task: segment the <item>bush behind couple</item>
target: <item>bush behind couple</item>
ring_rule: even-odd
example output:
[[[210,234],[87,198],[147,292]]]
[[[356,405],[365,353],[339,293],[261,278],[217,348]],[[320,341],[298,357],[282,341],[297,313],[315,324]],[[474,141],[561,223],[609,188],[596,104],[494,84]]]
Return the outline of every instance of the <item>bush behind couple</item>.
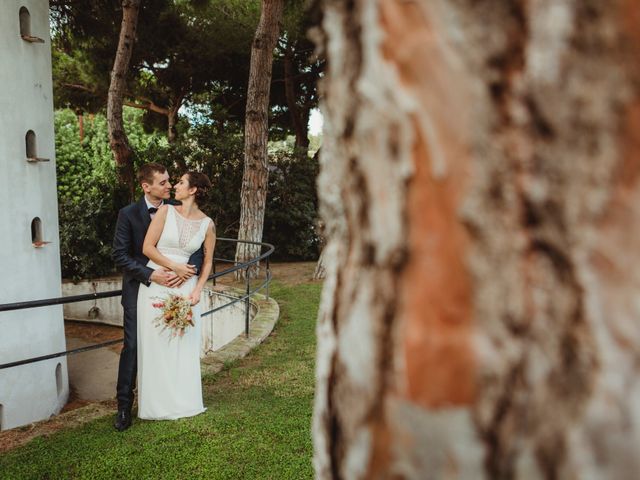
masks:
[[[118,412],[113,426],[120,431],[126,430],[132,423],[131,414],[134,398],[134,386],[138,383],[138,416],[142,418],[167,419],[193,415],[203,411],[199,370],[199,319],[188,336],[168,344],[159,330],[148,327],[155,314],[148,299],[153,295],[163,294],[172,289],[189,298],[195,310],[204,284],[211,271],[215,238],[215,225],[200,209],[212,184],[206,175],[196,172],[185,172],[175,186],[175,200],[170,199],[172,186],[166,167],[156,163],[147,163],[139,169],[137,177],[144,193],[140,200],[121,209],[118,216],[114,238],[112,258],[123,271],[122,294],[124,341],[119,364],[117,387]],[[178,366],[158,364],[171,359],[173,354],[176,362],[188,362],[179,367],[193,373],[186,384],[180,384]],[[175,391],[177,387],[185,390],[182,397]],[[169,399],[158,402],[157,395]],[[183,395],[197,396],[201,398],[187,398]]]

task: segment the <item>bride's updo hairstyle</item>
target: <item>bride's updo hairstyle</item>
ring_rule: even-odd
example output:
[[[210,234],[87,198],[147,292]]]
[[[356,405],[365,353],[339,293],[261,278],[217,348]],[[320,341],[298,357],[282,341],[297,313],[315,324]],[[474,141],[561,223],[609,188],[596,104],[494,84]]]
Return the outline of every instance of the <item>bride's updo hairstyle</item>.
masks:
[[[207,175],[203,173],[190,171],[187,173],[189,185],[190,188],[195,187],[197,188],[194,198],[195,201],[198,206],[201,206],[205,203],[208,196],[208,192],[212,185]]]

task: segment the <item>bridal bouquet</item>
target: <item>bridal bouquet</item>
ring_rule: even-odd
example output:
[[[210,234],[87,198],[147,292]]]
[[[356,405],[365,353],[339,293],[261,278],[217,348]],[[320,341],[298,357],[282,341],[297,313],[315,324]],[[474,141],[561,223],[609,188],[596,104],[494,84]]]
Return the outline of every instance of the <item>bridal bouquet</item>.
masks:
[[[160,313],[154,318],[154,324],[163,330],[170,329],[173,337],[182,337],[189,326],[194,326],[193,319],[192,305],[189,299],[183,296],[175,294],[168,294],[165,298],[153,297],[157,302],[151,303],[154,308],[160,309]]]

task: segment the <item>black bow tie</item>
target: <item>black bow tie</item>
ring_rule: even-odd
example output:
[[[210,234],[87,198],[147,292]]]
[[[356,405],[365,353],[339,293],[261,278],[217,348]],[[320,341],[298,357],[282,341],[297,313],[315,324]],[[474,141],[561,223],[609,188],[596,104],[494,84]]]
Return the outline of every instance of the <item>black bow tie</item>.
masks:
[[[148,210],[149,214],[151,215],[155,214],[158,210],[158,208],[154,207],[150,207]]]

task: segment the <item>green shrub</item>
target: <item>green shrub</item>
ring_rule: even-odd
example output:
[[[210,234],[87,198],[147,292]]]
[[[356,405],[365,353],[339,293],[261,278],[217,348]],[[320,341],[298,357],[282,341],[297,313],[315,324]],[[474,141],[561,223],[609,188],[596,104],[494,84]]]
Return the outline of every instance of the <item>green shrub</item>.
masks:
[[[78,119],[75,113],[69,109],[55,111],[56,159],[61,259],[62,274],[64,278],[83,279],[107,275],[115,272],[115,267],[111,258],[111,246],[118,210],[127,203],[126,195],[117,181],[112,154],[109,146],[107,125],[105,115],[98,114],[91,118],[84,116],[84,139],[80,139]],[[124,119],[131,143],[137,149],[146,149],[155,142],[162,143],[161,135],[145,133],[140,122],[141,112],[133,109],[125,109]]]
[[[112,190],[108,190],[106,185],[96,185],[95,188],[102,187],[101,195],[80,195],[78,200],[62,196],[59,201],[60,245],[61,254],[62,272],[64,278],[71,278],[75,280],[92,278],[111,274],[115,272],[115,266],[111,258],[111,243],[113,237],[118,208],[116,202],[117,194]]]
[[[286,260],[309,260],[316,259],[319,253],[319,240],[316,224],[318,205],[316,186],[316,180],[319,168],[317,160],[312,158],[299,159],[289,154],[282,153],[278,156],[270,159],[272,166],[269,176],[269,186],[265,216],[263,237],[266,241],[275,245],[274,258]]]

